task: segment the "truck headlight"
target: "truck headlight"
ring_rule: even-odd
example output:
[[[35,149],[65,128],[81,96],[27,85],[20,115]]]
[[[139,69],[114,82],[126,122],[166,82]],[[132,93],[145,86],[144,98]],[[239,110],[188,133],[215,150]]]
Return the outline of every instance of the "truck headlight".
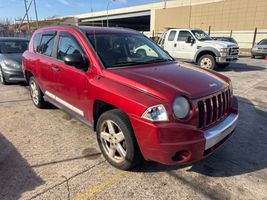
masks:
[[[185,119],[189,114],[190,110],[190,106],[188,100],[184,97],[181,96],[176,98],[173,104],[173,111],[175,115],[178,119]]]
[[[151,121],[168,121],[168,117],[165,107],[161,104],[159,105],[157,105],[150,107],[143,113],[142,118],[144,118]]]
[[[7,67],[14,69],[20,69],[21,67],[22,66],[18,63],[12,60],[4,60],[4,65]]]
[[[229,51],[229,49],[227,48],[221,48],[220,51],[222,57],[224,57],[228,55]]]

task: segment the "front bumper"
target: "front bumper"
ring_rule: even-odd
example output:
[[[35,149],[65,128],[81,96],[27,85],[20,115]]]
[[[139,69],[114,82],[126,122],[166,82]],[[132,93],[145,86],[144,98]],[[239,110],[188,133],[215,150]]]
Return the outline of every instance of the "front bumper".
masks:
[[[238,59],[238,55],[234,55],[236,56],[232,56],[220,57],[216,57],[216,62],[219,63],[229,63],[236,62]]]
[[[4,77],[7,82],[24,82],[25,80],[22,70],[18,69],[19,70],[15,70],[11,69],[13,70],[6,68],[7,69],[3,68],[3,73]]]
[[[224,143],[231,135],[235,129],[238,121],[237,102],[234,103],[235,108],[231,110],[228,116],[214,126],[206,130],[201,130],[187,125],[175,123],[161,123],[155,124],[136,117],[130,117],[138,144],[143,155],[146,160],[151,160],[166,164],[183,164],[195,162],[204,158]]]
[[[267,52],[261,51],[253,51],[252,49],[251,54],[254,56],[260,56],[264,57],[267,56]]]

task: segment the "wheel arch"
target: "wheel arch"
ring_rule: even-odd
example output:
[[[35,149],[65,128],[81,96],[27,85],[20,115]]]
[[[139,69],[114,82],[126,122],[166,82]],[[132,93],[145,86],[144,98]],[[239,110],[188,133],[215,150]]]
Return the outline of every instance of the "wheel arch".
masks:
[[[194,61],[196,63],[198,62],[200,58],[204,55],[209,55],[213,56],[216,61],[216,57],[219,57],[220,55],[219,51],[217,49],[208,47],[206,48],[202,48],[198,50],[195,56]]]

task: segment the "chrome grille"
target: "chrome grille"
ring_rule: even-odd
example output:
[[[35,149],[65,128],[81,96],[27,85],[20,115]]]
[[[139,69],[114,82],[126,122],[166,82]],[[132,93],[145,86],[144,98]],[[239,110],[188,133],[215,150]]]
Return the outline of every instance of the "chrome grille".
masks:
[[[230,107],[231,101],[231,97],[230,90],[228,89],[221,92],[207,98],[204,98],[198,101],[199,121],[198,127],[200,128],[204,128],[208,127],[214,123],[215,123],[223,118],[228,114]]]
[[[232,47],[234,48],[230,48],[229,54],[230,56],[234,56],[239,54],[239,47]]]

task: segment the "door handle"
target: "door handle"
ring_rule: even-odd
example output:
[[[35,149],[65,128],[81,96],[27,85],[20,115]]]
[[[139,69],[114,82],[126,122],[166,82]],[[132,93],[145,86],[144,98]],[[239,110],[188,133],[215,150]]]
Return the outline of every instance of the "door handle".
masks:
[[[174,47],[177,47],[177,44],[175,42]]]
[[[59,72],[60,70],[58,67],[54,66],[53,66],[50,68],[54,71]]]

